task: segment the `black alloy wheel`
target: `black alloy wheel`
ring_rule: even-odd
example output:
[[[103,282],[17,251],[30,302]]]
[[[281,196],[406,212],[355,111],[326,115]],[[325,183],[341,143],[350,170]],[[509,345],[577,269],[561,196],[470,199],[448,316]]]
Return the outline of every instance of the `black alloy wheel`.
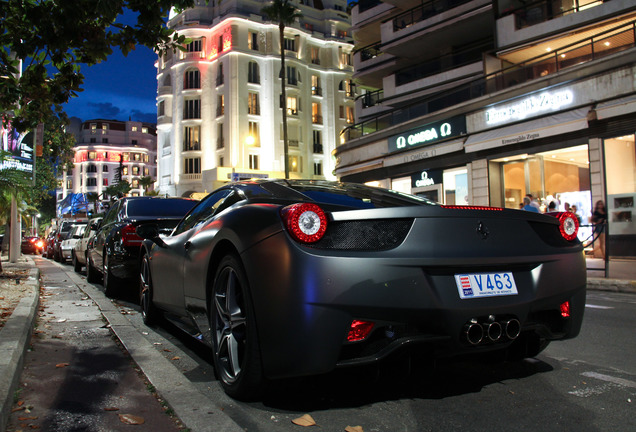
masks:
[[[152,279],[150,271],[150,264],[148,255],[144,255],[141,262],[140,271],[139,289],[141,313],[143,321],[146,325],[151,326],[157,323],[159,317],[159,313],[153,303],[153,294]]]
[[[80,273],[81,271],[82,266],[77,259],[77,257],[75,251],[73,251],[71,252],[72,256],[72,263],[74,270],[76,273]]]
[[[103,252],[103,270],[102,274],[104,290],[106,296],[110,298],[114,297],[118,288],[119,280],[112,273],[109,265],[110,261],[106,248]]]
[[[98,282],[99,278],[99,276],[90,258],[87,253],[86,260],[86,267],[87,281],[90,283],[94,283]]]
[[[256,328],[247,279],[240,261],[235,255],[228,255],[221,262],[216,273],[209,308],[211,333],[213,341],[213,357],[216,374],[227,394],[237,399],[246,400],[252,399],[258,396],[262,390],[264,381]]]

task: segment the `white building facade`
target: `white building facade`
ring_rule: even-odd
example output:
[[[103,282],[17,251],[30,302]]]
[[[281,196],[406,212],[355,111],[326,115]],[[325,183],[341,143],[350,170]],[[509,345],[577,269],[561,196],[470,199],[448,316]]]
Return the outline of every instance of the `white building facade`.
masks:
[[[142,122],[95,119],[82,122],[74,128],[70,128],[76,137],[74,164],[73,169],[63,173],[58,181],[57,198],[58,204],[71,193],[96,193],[103,202],[110,198],[105,192],[108,187],[116,184],[116,175],[118,168],[122,167],[122,180],[126,180],[132,187],[129,196],[144,196],[144,189],[140,182],[141,177],[150,177],[155,181],[157,172],[156,163],[156,124]]]
[[[158,97],[158,190],[169,195],[188,196],[195,192],[210,191],[231,180],[259,177],[284,178],[284,146],[282,125],[279,27],[262,16],[261,10],[269,1],[232,0],[207,4],[202,0],[197,7],[171,17],[167,25],[190,39],[185,52],[167,53],[157,61]],[[286,27],[283,47],[285,55],[290,178],[335,179],[332,152],[340,142],[340,132],[353,122],[354,91],[350,81],[353,68],[351,64],[352,43],[349,34],[350,22],[346,0],[292,1],[302,15],[296,22]]]

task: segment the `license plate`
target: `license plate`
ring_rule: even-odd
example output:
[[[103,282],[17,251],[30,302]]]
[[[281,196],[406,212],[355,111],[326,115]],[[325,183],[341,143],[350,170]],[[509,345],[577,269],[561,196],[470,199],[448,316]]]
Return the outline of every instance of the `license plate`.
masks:
[[[459,274],[455,275],[456,283],[459,293],[461,299],[510,295],[517,295],[518,293],[512,272],[502,272],[500,273]]]

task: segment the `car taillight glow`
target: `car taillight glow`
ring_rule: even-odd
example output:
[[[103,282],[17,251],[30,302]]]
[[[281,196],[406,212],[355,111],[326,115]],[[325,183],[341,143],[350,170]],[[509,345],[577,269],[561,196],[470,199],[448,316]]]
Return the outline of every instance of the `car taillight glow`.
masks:
[[[561,315],[563,318],[567,318],[570,317],[570,304],[568,300],[560,305],[560,311]]]
[[[38,248],[42,248],[44,246],[44,242],[41,240],[39,240],[35,243]]]
[[[559,227],[561,235],[567,240],[570,241],[574,240],[577,236],[578,232],[579,224],[578,220],[574,214],[569,212],[564,212],[559,216],[559,220],[560,224]]]
[[[440,207],[447,209],[454,209],[473,210],[477,210],[498,211],[503,211],[503,208],[499,207],[481,206],[456,205],[440,205]]]
[[[311,203],[300,203],[285,207],[281,210],[281,214],[286,227],[293,238],[302,243],[314,243],[322,238],[327,228],[327,218],[325,213],[318,205]]]
[[[371,332],[374,326],[373,322],[364,321],[360,320],[353,320],[350,327],[347,337],[347,342],[354,342],[364,340]]]
[[[124,226],[121,230],[122,246],[140,246],[143,240],[143,239],[136,234],[136,227],[131,224]]]

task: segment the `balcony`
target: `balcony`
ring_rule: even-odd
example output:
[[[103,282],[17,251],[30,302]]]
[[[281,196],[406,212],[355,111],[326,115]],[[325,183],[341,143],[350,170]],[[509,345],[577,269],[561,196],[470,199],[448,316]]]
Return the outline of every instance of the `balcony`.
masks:
[[[428,48],[422,54],[431,57],[439,56],[445,47],[461,46],[472,41],[475,35],[487,35],[493,33],[493,8],[491,0],[432,0],[397,16],[381,25],[381,49],[386,53],[405,58],[414,57],[413,46],[425,46]],[[456,31],[461,26],[462,32]]]
[[[172,86],[160,86],[158,89],[158,96],[171,96],[172,94]]]
[[[574,1],[572,7],[563,8],[564,2],[555,0],[541,0],[529,3],[522,8],[506,11],[502,15],[496,22],[497,34],[497,45],[501,48],[518,45],[545,37],[560,33],[564,33],[571,29],[576,29],[587,25],[596,24],[633,10],[634,4],[632,0],[614,0],[610,1],[590,0],[586,2],[582,0]],[[612,22],[612,25],[616,25],[620,22]]]
[[[180,59],[184,61],[197,61],[205,58],[205,53],[201,51],[197,51],[195,52],[181,52],[180,55]]]
[[[343,132],[347,141],[380,131],[393,126],[494,93],[564,71],[636,47],[636,20],[624,25],[616,27],[588,38],[580,40],[524,62],[492,72],[484,77],[423,97],[418,101],[356,124],[348,128]]]
[[[157,119],[157,128],[160,130],[169,130],[172,126],[172,118],[173,117],[164,115],[162,116],[158,116]]]
[[[323,124],[323,118],[321,115],[317,115],[313,114],[312,117],[312,123],[315,124]]]
[[[201,181],[202,177],[202,173],[196,173],[194,174],[181,174],[180,177],[181,182]]]
[[[312,86],[312,95],[318,96],[322,96],[322,87]]]
[[[323,146],[322,144],[314,143],[313,146],[313,153],[316,154],[322,154],[323,152]]]

